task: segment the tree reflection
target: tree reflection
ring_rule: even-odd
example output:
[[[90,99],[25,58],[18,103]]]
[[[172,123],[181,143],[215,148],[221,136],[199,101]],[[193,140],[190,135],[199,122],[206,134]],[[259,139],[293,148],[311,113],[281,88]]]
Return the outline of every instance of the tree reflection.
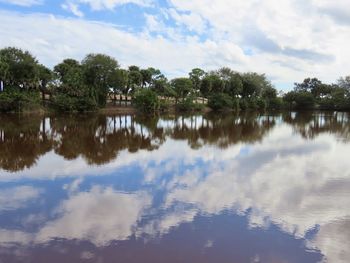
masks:
[[[311,139],[322,133],[331,133],[346,141],[350,139],[349,130],[350,126],[348,113],[318,113],[310,112],[300,113],[262,114],[255,112],[246,112],[239,114],[233,114],[179,115],[169,115],[158,117],[154,117],[138,115],[101,115],[97,114],[37,117],[30,116],[6,115],[0,116],[0,168],[8,171],[15,172],[32,167],[40,157],[53,150],[57,154],[68,160],[83,158],[90,165],[103,165],[117,158],[120,152],[126,150],[133,153],[143,150],[151,151],[156,150],[169,139],[186,141],[192,149],[197,149],[207,145],[211,145],[221,148],[226,148],[239,143],[255,143],[261,141],[275,126],[279,119],[290,125],[304,138]]]
[[[35,164],[38,158],[48,152],[52,149],[52,139],[46,131],[46,125],[45,118],[35,117],[20,117],[16,115],[0,115],[0,168],[13,172],[22,170],[26,168],[29,168]]]
[[[333,134],[343,141],[346,142],[350,141],[350,130],[349,113],[345,112],[314,112],[311,111],[307,112],[288,112],[283,114],[283,121],[291,125],[294,129],[296,133],[300,134],[303,138],[308,139],[313,139],[322,134]]]

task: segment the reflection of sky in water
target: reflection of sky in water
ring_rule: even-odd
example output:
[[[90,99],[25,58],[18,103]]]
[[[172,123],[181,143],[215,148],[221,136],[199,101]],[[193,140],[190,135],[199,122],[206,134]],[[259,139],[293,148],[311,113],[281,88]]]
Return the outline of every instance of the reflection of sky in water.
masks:
[[[350,148],[334,134],[344,134],[345,126],[340,130],[322,132],[311,140],[304,139],[306,125],[289,123],[276,116],[276,123],[262,139],[247,142],[241,141],[219,148],[213,143],[205,143],[200,148],[190,148],[188,141],[168,138],[153,151],[139,150],[132,154],[125,150],[119,152],[117,158],[102,165],[89,165],[82,156],[68,161],[53,151],[43,154],[33,167],[14,173],[1,170],[0,201],[0,258],[8,262],[18,262],[27,257],[33,257],[39,262],[45,255],[53,260],[68,258],[73,261],[95,260],[100,259],[110,263],[118,255],[119,262],[202,262],[296,262],[346,262],[350,256],[348,249],[350,242],[350,209],[348,205],[350,197],[350,165],[348,159]],[[161,120],[156,125],[167,130],[175,129],[172,121]],[[151,136],[152,131],[138,125],[134,130]],[[187,127],[194,125],[188,117],[183,123]],[[246,119],[241,117],[234,120],[233,126]],[[326,125],[324,119],[317,116],[318,124]],[[266,117],[258,118],[258,124]],[[201,117],[196,122],[203,123]],[[220,138],[215,142],[220,146]]]

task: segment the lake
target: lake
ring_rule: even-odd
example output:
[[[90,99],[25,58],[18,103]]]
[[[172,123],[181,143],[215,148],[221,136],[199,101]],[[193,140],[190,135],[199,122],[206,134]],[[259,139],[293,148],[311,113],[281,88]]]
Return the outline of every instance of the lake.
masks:
[[[208,262],[269,263],[348,263],[350,255],[350,114],[340,112],[302,112],[258,113],[250,112],[238,114],[168,115],[157,117],[130,115],[88,115],[34,116],[0,115],[0,262],[63,263],[96,262],[100,263],[121,262],[171,263],[175,262],[204,263]]]

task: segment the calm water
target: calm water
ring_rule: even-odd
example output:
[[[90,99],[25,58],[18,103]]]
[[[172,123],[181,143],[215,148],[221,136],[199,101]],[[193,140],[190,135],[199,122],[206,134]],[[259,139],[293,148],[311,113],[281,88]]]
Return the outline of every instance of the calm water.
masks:
[[[348,263],[350,258],[350,115],[343,113],[310,113],[300,113],[224,115],[172,116],[154,117],[89,115],[77,116],[26,117],[0,115],[0,263],[22,262],[43,263],[96,262],[100,263],[121,262],[171,263],[175,262],[204,263],[208,262],[219,263],[315,263],[319,262]]]

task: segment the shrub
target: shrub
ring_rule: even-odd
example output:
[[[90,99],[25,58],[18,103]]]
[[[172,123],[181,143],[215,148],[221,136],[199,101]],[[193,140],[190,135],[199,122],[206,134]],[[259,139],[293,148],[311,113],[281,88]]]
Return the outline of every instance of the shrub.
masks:
[[[268,108],[271,109],[272,109],[276,110],[281,109],[284,107],[284,103],[282,98],[276,97],[271,99],[270,99],[268,103]]]
[[[54,95],[51,102],[52,102],[52,107],[53,107],[58,111],[68,112],[69,111],[77,111],[81,112],[88,111],[93,111],[97,109],[97,104],[93,97],[85,96],[80,96],[82,97],[75,96],[71,96],[61,93],[59,93]]]
[[[3,112],[18,112],[22,111],[35,109],[40,108],[40,97],[39,92],[35,91],[31,91],[21,90],[17,88],[7,88],[5,91],[0,93],[0,111]]]
[[[195,103],[193,101],[193,97],[189,97],[184,100],[177,103],[176,108],[176,110],[185,112],[186,111],[198,111],[202,110],[204,106],[203,104]]]
[[[156,93],[149,89],[141,89],[136,92],[133,99],[133,102],[136,108],[141,111],[151,113],[149,112],[154,112],[158,111],[160,107],[160,103]]]
[[[305,91],[300,92],[292,91],[286,94],[283,99],[291,108],[304,109],[310,109],[314,107],[315,105],[315,99],[313,95],[309,92],[303,92]]]
[[[333,99],[331,98],[323,98],[318,101],[319,107],[319,108],[324,110],[335,109],[335,104]]]
[[[267,108],[267,104],[266,100],[262,98],[258,98],[256,101],[256,105],[258,109],[265,110]]]
[[[209,98],[208,105],[210,108],[216,111],[219,110],[232,109],[233,107],[233,102],[232,98],[228,95],[224,93],[218,93],[213,95]]]
[[[247,100],[248,99],[242,98],[239,102],[240,109],[245,110],[247,110],[249,108],[249,104]]]
[[[314,107],[315,103],[315,99],[311,93],[307,92],[298,92],[296,95],[296,100],[295,98],[296,106],[297,108],[302,109],[310,109]]]

